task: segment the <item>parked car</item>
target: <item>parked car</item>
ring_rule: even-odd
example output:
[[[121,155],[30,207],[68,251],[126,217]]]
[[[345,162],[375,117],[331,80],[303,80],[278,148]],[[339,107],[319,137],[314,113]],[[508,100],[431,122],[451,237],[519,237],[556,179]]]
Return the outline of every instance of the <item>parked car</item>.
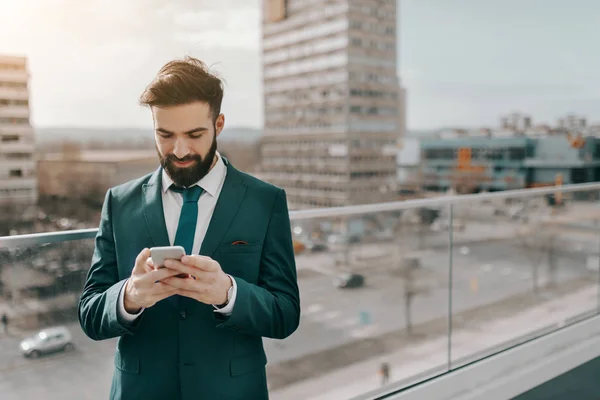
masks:
[[[306,249],[311,252],[321,252],[326,251],[328,250],[328,246],[324,243],[317,241],[308,241],[304,244],[306,245]]]
[[[338,276],[334,279],[334,285],[339,288],[356,288],[361,287],[365,284],[365,279],[363,275],[359,274],[351,273],[346,273]]]
[[[37,358],[44,354],[59,351],[68,351],[73,349],[72,336],[68,329],[62,325],[58,327],[48,328],[40,331],[33,336],[25,339],[20,344],[20,349],[25,357]]]
[[[331,234],[327,239],[328,243],[331,245],[343,245],[357,243],[361,242],[361,238],[359,235],[353,234],[346,236],[338,234]]]

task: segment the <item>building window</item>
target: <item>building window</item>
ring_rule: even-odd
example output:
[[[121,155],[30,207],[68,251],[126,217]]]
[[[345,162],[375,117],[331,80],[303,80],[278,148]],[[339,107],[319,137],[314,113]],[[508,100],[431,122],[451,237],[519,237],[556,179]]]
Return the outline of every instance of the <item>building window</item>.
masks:
[[[524,148],[510,148],[509,151],[509,158],[512,160],[522,160],[524,159],[526,154]]]
[[[19,140],[19,136],[17,135],[3,135],[1,139],[2,142],[18,142]]]
[[[11,177],[22,177],[23,175],[22,171],[21,169],[18,169],[14,170],[10,170],[9,175]]]

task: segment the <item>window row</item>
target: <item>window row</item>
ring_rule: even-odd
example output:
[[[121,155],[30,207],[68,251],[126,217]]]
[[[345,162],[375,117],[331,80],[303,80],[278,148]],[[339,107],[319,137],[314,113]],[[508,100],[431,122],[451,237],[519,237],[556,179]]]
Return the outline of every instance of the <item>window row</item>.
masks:
[[[368,49],[376,49],[382,51],[388,51],[390,52],[395,50],[395,43],[391,43],[370,39],[365,38],[351,37],[350,43],[352,46],[365,48]]]
[[[398,115],[398,109],[390,107],[363,106],[353,105],[350,108],[350,113],[357,115],[369,115],[376,116],[374,115],[393,116]]]
[[[25,69],[24,65],[9,64],[1,63],[0,64],[0,71],[15,70],[20,70],[25,71]]]
[[[396,17],[395,13],[384,7],[380,7],[367,5],[352,5],[350,11],[358,12],[378,19],[380,21],[386,20],[391,21],[395,21]]]
[[[27,118],[16,118],[4,117],[0,117],[0,124],[27,124],[29,123],[29,119]]]
[[[397,92],[389,92],[373,90],[365,89],[366,90],[360,89],[350,89],[350,96],[355,97],[361,97],[377,99],[394,100],[398,98]]]
[[[393,75],[383,75],[370,72],[365,72],[353,71],[349,73],[349,78],[350,82],[358,82],[373,83],[377,83],[385,85],[397,85],[397,77]]]
[[[27,100],[14,100],[4,99],[0,99],[0,106],[27,106],[29,105],[29,101]]]
[[[327,133],[341,133],[345,132],[346,124],[335,124],[328,122],[305,123],[283,124],[273,124],[266,122],[265,127],[270,130],[291,133],[304,134]]]
[[[393,171],[387,171],[383,170],[385,171],[361,171],[351,172],[350,174],[350,178],[352,179],[367,178],[372,178],[376,177],[381,178],[395,176],[397,172],[395,170]]]
[[[288,92],[273,94],[265,96],[265,102],[267,106],[271,106],[278,107],[282,106],[299,105],[299,103],[329,103],[331,90],[339,91],[339,92],[343,97],[345,93],[343,89],[331,88],[328,90],[317,90],[317,89]]]
[[[350,28],[371,33],[390,36],[395,36],[395,27],[367,21],[351,20],[350,23]]]
[[[423,151],[424,159],[431,159],[452,160],[460,158],[478,160],[523,160],[526,156],[526,149],[522,148],[507,148],[503,149],[491,148],[464,148],[460,149],[450,148],[440,148],[436,149],[427,149]]]
[[[348,21],[344,19],[340,19],[338,20],[332,20],[313,26],[309,29],[301,27],[295,30],[279,34],[275,36],[268,37],[263,39],[263,49],[270,49],[285,46],[330,35],[339,32],[347,31],[348,25]]]
[[[279,64],[265,68],[264,73],[264,78],[279,78],[322,70],[345,66],[348,62],[348,55],[344,52],[340,52],[333,54],[327,54],[315,57],[309,59],[295,60],[290,61],[283,64]]]
[[[395,74],[397,67],[395,59],[386,59],[381,57],[365,56],[356,55],[352,54],[349,58],[349,64],[353,66],[358,65],[381,68],[389,68],[391,74]]]
[[[27,89],[27,83],[23,82],[2,81],[1,81],[0,82],[0,88],[16,88]]]
[[[0,158],[11,160],[19,160],[30,159],[34,156],[33,155],[32,153],[22,152],[15,152],[11,153],[0,153]]]
[[[269,81],[264,83],[264,87],[265,93],[282,92],[293,90],[304,89],[308,88],[342,83],[348,80],[348,73],[344,70],[334,70],[330,71],[323,71],[311,74],[305,76],[291,77],[274,81]]]
[[[342,106],[337,106],[335,107],[301,107],[290,109],[280,110],[268,112],[266,118],[271,122],[282,120],[282,119],[286,120],[293,119],[297,120],[318,118],[325,116],[344,116],[344,111]]]
[[[285,31],[296,28],[306,28],[307,24],[321,23],[333,16],[346,13],[350,7],[346,1],[337,2],[336,4],[327,4],[323,5],[323,0],[302,0],[299,2],[291,0],[287,0],[287,6],[288,14],[292,14],[290,17],[275,24],[267,24],[263,27],[263,31],[266,35],[279,34]]]
[[[348,37],[344,35],[341,36],[329,37],[319,41],[307,42],[300,44],[291,46],[286,48],[282,48],[267,52],[266,51],[263,57],[264,64],[269,64],[281,62],[299,58],[303,58],[313,56],[317,54],[330,52],[332,51],[346,48],[348,44]]]
[[[310,100],[314,102],[320,101],[321,102],[327,102],[331,101],[342,100],[346,98],[346,90],[341,88],[331,87],[331,88],[320,90],[314,90],[309,98],[305,97],[301,100]],[[269,106],[296,105],[294,103],[297,99],[282,96],[274,97],[276,100],[271,99],[271,94],[266,97],[266,105]],[[294,95],[291,92],[290,95]]]
[[[386,146],[395,145],[397,140],[393,139],[374,139],[365,138],[361,139],[353,139],[349,141],[351,148],[358,149],[378,149],[382,148]]]
[[[0,139],[1,142],[6,143],[15,142],[19,142],[20,140],[20,136],[18,135],[2,135]]]
[[[263,145],[263,148],[273,149],[294,148],[306,147],[318,149],[326,149],[332,145],[340,145],[345,144],[345,141],[340,140],[338,141],[332,141],[318,140],[320,141],[312,140],[287,140],[281,143],[268,143]]]
[[[396,121],[362,121],[350,120],[350,132],[392,132],[398,130],[398,125]]]

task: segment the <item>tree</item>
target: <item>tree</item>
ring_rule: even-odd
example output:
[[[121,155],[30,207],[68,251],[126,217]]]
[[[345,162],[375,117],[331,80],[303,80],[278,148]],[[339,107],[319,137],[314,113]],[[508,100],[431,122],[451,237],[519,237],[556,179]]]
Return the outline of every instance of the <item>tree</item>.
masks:
[[[557,234],[551,229],[544,227],[540,224],[531,224],[528,229],[524,230],[520,236],[519,241],[526,252],[530,261],[533,293],[537,295],[539,292],[539,270],[545,255],[547,259],[548,277],[548,285],[553,288],[556,284],[557,272]]]
[[[402,294],[404,302],[404,309],[406,333],[411,337],[413,334],[413,329],[412,308],[415,298],[420,294],[426,293],[428,289],[421,283],[425,278],[423,274],[419,258],[404,258],[396,257],[396,266],[392,273],[394,275],[401,278],[403,291]],[[399,255],[400,251],[396,254]]]

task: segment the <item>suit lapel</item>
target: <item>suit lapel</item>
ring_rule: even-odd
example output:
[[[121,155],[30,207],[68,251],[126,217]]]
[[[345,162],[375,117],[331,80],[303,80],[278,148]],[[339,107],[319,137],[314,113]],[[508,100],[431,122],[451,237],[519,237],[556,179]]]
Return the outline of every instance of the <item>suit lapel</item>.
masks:
[[[142,198],[143,210],[147,225],[154,244],[154,246],[166,246],[170,245],[164,215],[162,199],[162,168],[158,168],[148,181],[148,183],[143,185],[142,190]]]
[[[247,188],[242,181],[242,177],[239,171],[232,166],[227,159],[223,157],[224,162],[227,166],[227,174],[204,239],[199,254],[211,257],[234,219],[241,204]]]

